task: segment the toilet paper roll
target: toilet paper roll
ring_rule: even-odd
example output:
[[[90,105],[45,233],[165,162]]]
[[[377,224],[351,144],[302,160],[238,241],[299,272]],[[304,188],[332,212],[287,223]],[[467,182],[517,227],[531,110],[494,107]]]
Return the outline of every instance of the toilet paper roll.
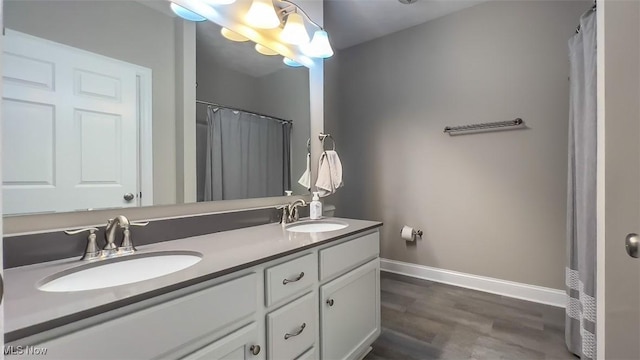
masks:
[[[415,241],[415,232],[413,228],[405,225],[402,229],[401,232],[401,238],[407,241]]]

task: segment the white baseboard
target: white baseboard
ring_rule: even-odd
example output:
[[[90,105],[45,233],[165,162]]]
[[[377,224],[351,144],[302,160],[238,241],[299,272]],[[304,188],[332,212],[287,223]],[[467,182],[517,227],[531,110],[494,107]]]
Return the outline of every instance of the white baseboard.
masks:
[[[381,258],[380,262],[381,270],[384,271],[408,276],[452,285],[505,296],[564,308],[566,301],[566,295],[564,290],[555,289],[487,277],[475,275],[415,264]]]

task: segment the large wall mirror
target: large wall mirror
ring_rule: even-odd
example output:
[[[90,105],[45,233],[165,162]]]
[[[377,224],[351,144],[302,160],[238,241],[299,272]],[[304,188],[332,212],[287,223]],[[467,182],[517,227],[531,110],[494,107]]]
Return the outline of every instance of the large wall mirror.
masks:
[[[253,43],[230,42],[221,36],[219,26],[211,22],[185,24],[171,13],[168,1],[35,1],[9,0],[4,2],[5,36],[3,48],[3,89],[2,140],[3,212],[4,216],[64,212],[282,196],[289,190],[295,195],[307,194],[309,190],[304,180],[307,167],[310,132],[309,76],[307,67],[287,67],[280,56],[265,56],[255,51]],[[177,165],[180,156],[194,157],[191,167]],[[195,79],[192,89],[184,90],[184,78]],[[193,119],[182,119],[185,107],[192,108]],[[191,136],[181,137],[180,129],[192,129]],[[184,181],[196,182],[191,187],[183,185]]]

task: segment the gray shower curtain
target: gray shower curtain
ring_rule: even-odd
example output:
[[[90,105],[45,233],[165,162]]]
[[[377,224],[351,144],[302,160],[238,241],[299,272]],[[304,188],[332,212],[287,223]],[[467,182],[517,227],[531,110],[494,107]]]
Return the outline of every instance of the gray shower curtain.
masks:
[[[569,40],[570,64],[570,101],[568,195],[567,225],[568,257],[566,271],[566,290],[567,296],[565,338],[569,350],[583,359],[596,359],[596,218],[596,139],[597,135],[596,108],[596,15],[594,10],[590,10],[580,18],[580,32]]]
[[[290,142],[291,124],[274,119],[245,112],[222,108],[215,108],[210,106],[207,110],[207,135],[204,190],[204,201],[240,199],[279,196],[284,195],[284,191],[290,189]]]

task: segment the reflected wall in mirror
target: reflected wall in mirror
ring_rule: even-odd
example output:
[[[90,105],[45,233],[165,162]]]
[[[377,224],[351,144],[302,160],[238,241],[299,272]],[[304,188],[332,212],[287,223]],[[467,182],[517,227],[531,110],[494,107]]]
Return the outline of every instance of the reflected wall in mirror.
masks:
[[[173,204],[185,202],[275,196],[283,196],[286,189],[300,195],[308,191],[297,181],[306,169],[307,143],[309,136],[309,84],[307,68],[287,68],[281,58],[259,55],[250,44],[231,42],[221,37],[219,26],[209,22],[194,24],[173,16],[168,1],[27,1],[10,0],[4,2],[6,33],[3,50],[3,159],[3,214],[10,215]],[[182,91],[184,79],[195,79],[199,87],[194,91]],[[186,181],[193,179],[193,194],[182,194]],[[194,157],[193,166],[182,166],[179,156]],[[192,108],[196,118],[184,118],[185,108]],[[181,129],[194,129],[196,135],[183,137]],[[197,100],[216,105],[196,104]]]

